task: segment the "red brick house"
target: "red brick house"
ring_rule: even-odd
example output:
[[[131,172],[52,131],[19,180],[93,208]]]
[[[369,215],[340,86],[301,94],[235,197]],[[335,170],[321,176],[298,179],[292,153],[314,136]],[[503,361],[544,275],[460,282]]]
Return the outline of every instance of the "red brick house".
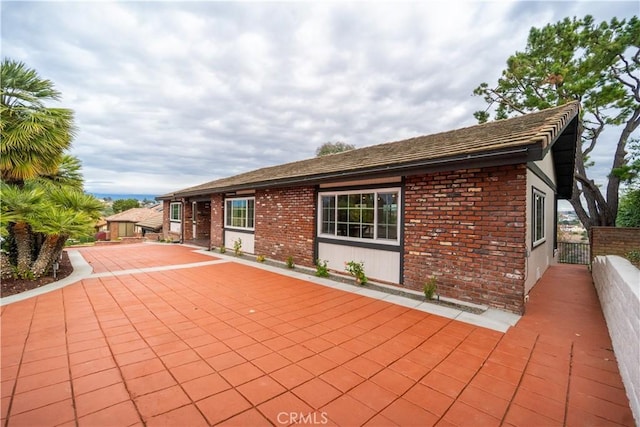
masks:
[[[166,238],[173,237],[182,241],[200,240],[210,247],[233,247],[234,240],[241,239],[243,251],[282,261],[291,256],[297,265],[313,266],[316,259],[327,260],[329,268],[342,272],[346,261],[363,261],[367,277],[419,291],[431,276],[437,277],[438,294],[520,313],[524,310],[524,297],[555,258],[557,200],[570,198],[573,190],[573,175],[579,106],[576,102],[543,111],[447,132],[361,148],[356,150],[264,168],[198,185],[158,197],[164,204],[164,230]]]

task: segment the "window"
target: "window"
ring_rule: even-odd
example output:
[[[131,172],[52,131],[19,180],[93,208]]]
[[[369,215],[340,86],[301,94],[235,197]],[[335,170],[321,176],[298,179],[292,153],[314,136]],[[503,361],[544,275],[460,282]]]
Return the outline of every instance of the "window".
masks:
[[[320,213],[319,224],[320,235],[331,236],[352,240],[374,240],[389,243],[398,241],[399,220],[398,222],[399,189],[386,189],[385,190],[354,192],[320,193],[319,198],[319,209]]]
[[[181,220],[181,214],[182,210],[181,209],[181,203],[171,203],[170,206],[170,221],[175,222],[180,222]]]
[[[542,192],[534,188],[533,187],[532,200],[533,213],[532,224],[532,246],[535,247],[539,245],[545,241],[545,201],[546,195]]]
[[[231,228],[254,229],[255,207],[255,198],[243,198],[241,199],[227,199],[225,204],[226,208],[225,211],[225,226]]]

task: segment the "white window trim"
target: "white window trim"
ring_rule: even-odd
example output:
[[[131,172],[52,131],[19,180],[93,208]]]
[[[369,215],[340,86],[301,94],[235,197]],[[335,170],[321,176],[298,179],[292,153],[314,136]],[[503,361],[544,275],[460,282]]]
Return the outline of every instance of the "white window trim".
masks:
[[[169,216],[170,222],[174,222],[179,223],[177,222],[182,222],[182,203],[178,202],[172,202],[171,204],[170,202]],[[175,219],[176,218],[172,218],[173,208],[176,205],[180,206],[179,207],[178,212],[179,218]]]
[[[401,187],[390,187],[388,188],[369,188],[340,191],[326,191],[318,193],[317,206],[317,235],[320,237],[330,238],[334,240],[341,240],[355,242],[366,242],[378,244],[382,244],[392,246],[400,246],[401,235],[400,230],[402,214],[401,197]],[[366,193],[374,193],[374,233],[375,237],[371,239],[365,238],[358,238],[346,236],[340,236],[333,234],[322,233],[322,196],[334,196],[354,194],[364,194]],[[398,195],[398,220],[396,234],[398,236],[396,240],[386,239],[377,239],[378,217],[377,193],[391,193],[395,191]],[[337,203],[334,212],[334,222],[337,226]]]
[[[224,201],[224,229],[234,230],[255,231],[255,218],[256,208],[255,197],[235,197],[231,198],[226,198]],[[242,227],[227,225],[227,202],[236,200],[245,200],[247,201],[252,200],[254,205],[253,214],[253,221],[254,227]]]
[[[532,202],[531,206],[532,212],[532,232],[531,236],[532,242],[532,247],[535,248],[540,245],[546,242],[546,194],[534,187],[532,187]],[[536,240],[536,233],[538,221],[541,220],[537,216],[536,196],[540,196],[542,199],[542,237]]]

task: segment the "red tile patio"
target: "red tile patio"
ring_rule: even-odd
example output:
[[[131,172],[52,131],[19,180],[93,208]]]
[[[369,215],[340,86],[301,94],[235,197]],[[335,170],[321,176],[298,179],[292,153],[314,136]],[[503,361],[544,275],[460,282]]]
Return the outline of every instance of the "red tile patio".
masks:
[[[517,325],[502,333],[234,262],[222,261],[185,246],[138,244],[80,249],[97,274],[58,290],[2,306],[2,337],[1,410],[2,426],[132,426],[195,426],[214,425],[246,426],[304,424],[352,426],[356,425],[523,426],[634,426],[634,422],[600,307],[587,268],[576,266],[552,266],[531,294],[526,313]],[[153,271],[148,268],[193,263],[189,268]]]

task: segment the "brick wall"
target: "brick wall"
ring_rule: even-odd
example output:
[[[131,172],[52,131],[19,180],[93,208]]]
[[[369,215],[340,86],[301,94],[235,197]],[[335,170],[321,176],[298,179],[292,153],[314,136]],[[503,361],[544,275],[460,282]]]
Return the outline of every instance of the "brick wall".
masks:
[[[428,277],[436,276],[439,295],[484,304],[518,313],[523,313],[526,237],[526,165],[490,168],[464,170],[406,177],[404,242],[404,286],[421,291]]]
[[[315,196],[315,191],[313,187],[297,187],[284,189],[269,189],[256,192],[255,235],[255,253],[277,260],[284,261],[291,255],[296,265],[314,266],[313,252],[315,231],[314,212],[316,203]]]
[[[192,203],[188,201],[183,204],[182,222],[183,226],[183,238],[185,241],[194,239],[193,233],[192,212]]]
[[[592,227],[590,231],[591,258],[601,255],[616,255],[624,257],[626,253],[632,250],[640,250],[640,228],[604,227]]]
[[[171,201],[167,200],[163,200],[163,237],[166,241],[171,239],[174,240],[180,239],[180,233],[171,232],[170,221],[170,207]]]
[[[210,246],[213,248],[220,248],[224,243],[223,235],[224,227],[223,194],[213,194],[211,198],[210,239]]]

